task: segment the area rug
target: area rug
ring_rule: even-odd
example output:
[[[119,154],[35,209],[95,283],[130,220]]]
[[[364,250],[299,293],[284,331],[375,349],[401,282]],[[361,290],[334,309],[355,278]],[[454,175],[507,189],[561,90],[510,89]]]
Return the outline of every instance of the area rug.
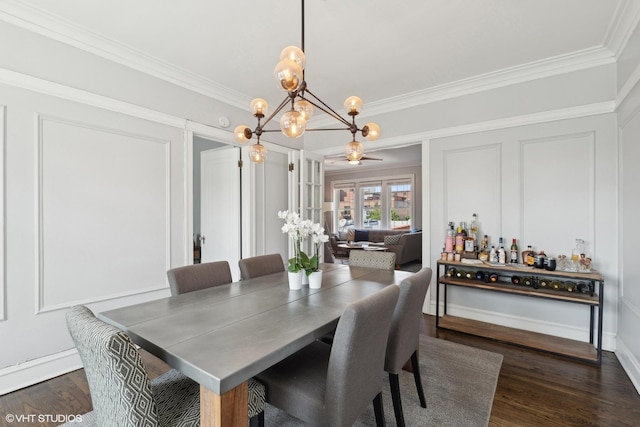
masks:
[[[461,427],[488,426],[492,405],[503,357],[502,355],[431,337],[421,336],[419,357],[421,374],[427,403],[427,409],[420,407],[412,373],[403,371],[400,377],[401,393],[406,427],[444,426]],[[291,427],[300,427],[308,425],[268,404],[265,413],[266,426]],[[396,425],[387,376],[386,374],[383,392],[383,401],[386,423],[392,426]],[[375,420],[371,404],[354,425],[358,427],[375,426]]]

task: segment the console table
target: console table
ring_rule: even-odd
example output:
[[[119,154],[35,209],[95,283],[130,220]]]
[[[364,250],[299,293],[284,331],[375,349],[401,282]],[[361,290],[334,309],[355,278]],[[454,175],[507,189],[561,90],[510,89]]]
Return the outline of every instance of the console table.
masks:
[[[588,273],[560,271],[550,271],[524,266],[498,265],[486,263],[478,264],[450,261],[438,261],[437,266],[436,307],[436,327],[453,330],[494,339],[598,364],[601,364],[602,352],[602,324],[604,279],[602,275],[592,270]],[[589,343],[474,320],[447,314],[447,286],[504,293],[519,296],[538,298],[566,303],[580,304],[589,307]],[[443,316],[440,318],[440,289],[442,285],[443,291]],[[511,280],[514,275],[521,279],[519,284],[513,284]]]

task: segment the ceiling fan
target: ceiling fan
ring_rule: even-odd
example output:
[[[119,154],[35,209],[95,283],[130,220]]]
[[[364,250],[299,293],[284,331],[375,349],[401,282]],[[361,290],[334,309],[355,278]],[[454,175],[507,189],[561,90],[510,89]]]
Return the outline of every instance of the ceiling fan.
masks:
[[[370,157],[365,155],[360,158],[360,160],[353,161],[348,159],[343,155],[339,155],[341,156],[327,157],[327,159],[331,165],[332,164],[340,162],[345,161],[352,165],[358,165],[362,164],[362,161],[383,161],[383,159],[381,158]]]

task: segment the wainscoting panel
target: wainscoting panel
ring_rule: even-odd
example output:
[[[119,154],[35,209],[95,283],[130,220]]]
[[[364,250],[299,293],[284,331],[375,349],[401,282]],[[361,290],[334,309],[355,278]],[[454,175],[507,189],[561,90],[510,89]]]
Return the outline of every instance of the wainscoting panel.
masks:
[[[589,247],[588,253],[592,254],[594,249],[595,187],[595,132],[583,132],[532,139],[520,140],[521,160],[521,179],[522,187],[519,193],[522,199],[522,243],[533,245],[535,250],[546,250],[548,256],[569,255],[577,238],[583,239]]]
[[[38,233],[39,271],[38,308],[39,312],[52,310],[78,303],[93,302],[166,287],[165,272],[170,267],[170,196],[169,185],[170,163],[169,158],[170,142],[113,129],[47,116],[38,116],[37,130],[38,178]]]
[[[450,149],[444,148],[443,157],[444,170],[443,181],[443,218],[447,221],[453,221],[456,227],[460,221],[465,221],[469,225],[473,212],[483,212],[482,216],[479,218],[482,224],[482,230],[501,230],[502,172],[501,164],[502,154],[502,147],[498,144],[491,144]],[[498,236],[492,235],[493,244],[498,245]]]

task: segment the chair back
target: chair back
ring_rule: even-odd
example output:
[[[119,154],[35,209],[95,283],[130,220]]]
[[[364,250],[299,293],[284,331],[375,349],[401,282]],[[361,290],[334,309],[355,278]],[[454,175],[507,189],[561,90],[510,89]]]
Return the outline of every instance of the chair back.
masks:
[[[173,296],[233,282],[229,265],[227,261],[218,261],[205,263],[189,265],[175,268],[167,271],[167,276],[169,281],[171,293]]]
[[[414,352],[417,350],[419,343],[420,325],[422,317],[422,309],[426,294],[431,280],[432,272],[431,268],[426,267],[401,282],[399,286],[400,292],[398,302],[395,308],[391,324],[387,346],[384,370],[389,373],[398,374]]]
[[[158,424],[158,409],[151,390],[150,382],[137,349],[125,332],[97,319],[89,309],[83,306],[74,306],[66,314],[67,327],[82,360],[89,385],[93,406],[97,420],[96,425],[107,427],[129,427]]]
[[[347,307],[339,320],[330,354],[327,372],[325,395],[326,420],[325,425],[339,427],[352,425],[363,411],[382,390],[382,377],[388,335],[391,319],[399,294],[398,286],[390,285],[382,290]]]
[[[285,271],[283,260],[281,255],[276,253],[277,254],[271,254],[252,257],[239,260],[239,266],[241,274],[241,280],[249,279],[279,272]]]
[[[359,267],[365,267],[389,270],[395,270],[396,253],[392,252],[375,251],[363,250],[355,250],[351,249],[349,256],[349,265]]]

